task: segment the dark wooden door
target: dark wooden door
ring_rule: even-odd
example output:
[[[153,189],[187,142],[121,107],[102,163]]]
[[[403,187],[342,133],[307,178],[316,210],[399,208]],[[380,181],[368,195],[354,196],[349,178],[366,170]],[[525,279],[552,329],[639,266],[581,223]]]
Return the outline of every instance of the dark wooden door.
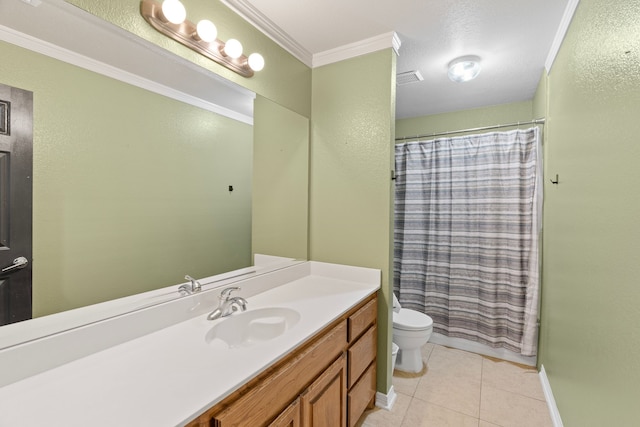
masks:
[[[31,267],[32,255],[32,155],[33,133],[33,93],[0,84],[0,326],[32,318],[32,290],[31,283],[32,271]]]

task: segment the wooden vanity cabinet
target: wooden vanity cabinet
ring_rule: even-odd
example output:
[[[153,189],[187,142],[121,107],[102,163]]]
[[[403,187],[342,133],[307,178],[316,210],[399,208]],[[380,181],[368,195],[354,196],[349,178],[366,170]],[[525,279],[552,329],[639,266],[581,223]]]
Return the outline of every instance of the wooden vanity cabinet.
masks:
[[[284,359],[266,370],[216,405],[191,422],[188,427],[344,427],[354,425],[367,407],[372,407],[375,399],[375,376],[377,296],[373,295],[344,316],[334,322]]]

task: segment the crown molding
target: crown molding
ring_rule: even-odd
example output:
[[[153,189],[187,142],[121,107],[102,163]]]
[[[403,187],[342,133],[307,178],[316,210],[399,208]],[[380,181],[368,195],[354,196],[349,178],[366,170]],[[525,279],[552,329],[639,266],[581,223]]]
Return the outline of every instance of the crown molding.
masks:
[[[402,43],[400,38],[399,38],[398,34],[394,32],[393,34],[392,41],[392,47],[397,56],[401,55],[400,54],[399,51]]]
[[[312,67],[312,54],[300,44],[292,38],[283,30],[247,1],[243,0],[220,0],[224,4],[284,49],[307,66]]]
[[[353,43],[319,53],[313,55],[313,68],[341,61],[380,50],[389,48],[393,48],[397,55],[400,44],[400,40],[395,32],[389,32]]]
[[[394,31],[340,47],[315,54],[310,52],[290,36],[282,29],[246,0],[220,0],[224,4],[296,58],[311,68],[318,67],[387,48],[393,48],[397,55],[401,44],[400,39]]]
[[[570,0],[566,7],[561,21],[553,41],[549,52],[545,62],[545,68],[548,75],[550,73],[554,62],[558,54],[563,41],[568,31],[568,29],[579,3],[579,0]]]

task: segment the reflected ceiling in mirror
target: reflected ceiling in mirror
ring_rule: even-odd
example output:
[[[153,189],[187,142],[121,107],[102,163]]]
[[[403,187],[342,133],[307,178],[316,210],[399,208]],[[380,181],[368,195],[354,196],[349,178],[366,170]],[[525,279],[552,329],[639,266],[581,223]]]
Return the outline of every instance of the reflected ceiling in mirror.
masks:
[[[0,4],[0,40],[43,54],[189,104],[247,123],[252,124],[254,93],[162,48],[61,0],[51,0],[34,7],[17,0],[10,0]]]

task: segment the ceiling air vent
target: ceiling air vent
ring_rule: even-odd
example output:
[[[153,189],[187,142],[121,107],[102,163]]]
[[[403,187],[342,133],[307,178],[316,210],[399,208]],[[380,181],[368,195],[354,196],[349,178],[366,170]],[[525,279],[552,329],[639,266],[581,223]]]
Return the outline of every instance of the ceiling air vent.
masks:
[[[413,71],[404,72],[396,75],[396,85],[402,85],[419,82],[425,80],[417,69]]]

